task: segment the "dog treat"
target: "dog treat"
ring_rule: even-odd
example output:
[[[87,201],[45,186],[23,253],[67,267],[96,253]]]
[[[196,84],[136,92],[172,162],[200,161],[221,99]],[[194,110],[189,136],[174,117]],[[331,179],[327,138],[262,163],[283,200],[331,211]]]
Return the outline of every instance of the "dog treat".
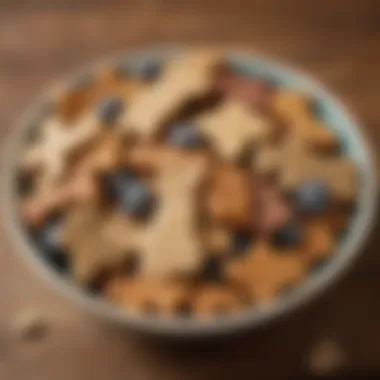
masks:
[[[47,120],[43,128],[40,141],[25,154],[22,164],[23,170],[31,170],[39,168],[43,169],[43,175],[46,179],[46,183],[53,184],[63,175],[66,168],[67,159],[69,154],[82,147],[87,143],[96,138],[100,131],[100,126],[93,114],[88,114],[75,124],[70,126],[64,125],[59,119],[53,119]]]
[[[294,92],[285,90],[283,91],[278,91],[273,98],[273,107],[279,116],[284,119],[288,128],[298,136],[306,141],[306,143],[317,148],[325,149],[330,149],[337,145],[337,139],[334,133],[325,127],[322,122],[317,120],[311,111],[309,98],[304,95]]]
[[[24,201],[21,206],[21,213],[28,224],[35,226],[39,225],[52,214],[76,204],[87,203],[97,198],[98,194],[98,190],[94,178],[91,176],[84,176],[80,175],[74,177],[59,185],[57,185],[47,191],[41,191]]]
[[[334,236],[329,226],[326,222],[319,220],[313,220],[308,222],[306,229],[306,241],[305,254],[307,262],[311,262],[330,257],[332,255],[335,243]]]
[[[355,168],[352,163],[348,159],[341,157],[328,158],[320,156],[316,156],[298,136],[291,136],[281,145],[277,147],[266,147],[262,149],[254,165],[263,172],[278,171],[280,186],[284,189],[293,191],[305,182],[311,180],[317,180],[325,183],[331,192],[332,196],[341,201],[351,201],[355,199],[356,195],[356,173]]]
[[[25,139],[16,185],[20,218],[31,243],[54,270],[71,277],[81,286],[121,307],[125,312],[157,318],[172,317],[207,319],[227,317],[246,308],[273,301],[297,287],[322,262],[327,265],[347,232],[357,195],[357,175],[355,165],[345,153],[336,149],[339,139],[312,111],[310,104],[314,100],[296,92],[269,84],[272,78],[252,76],[212,52],[202,51],[165,60],[145,60],[139,64],[123,60],[111,66],[101,66],[69,83],[51,102],[54,106],[41,116],[39,133],[32,139]],[[21,189],[25,177],[31,185],[28,192]]]
[[[265,141],[268,137],[270,133],[270,127],[263,118],[251,111],[242,103],[236,101],[228,100],[216,109],[209,112],[208,114],[202,115],[196,120],[196,124],[201,131],[211,142],[222,159],[232,162],[236,161],[246,147],[254,143],[259,143]]]
[[[62,245],[67,249],[72,261],[73,271],[74,276],[80,283],[87,283],[94,279],[102,270],[110,268],[121,263],[138,247],[140,238],[140,230],[124,215],[115,215],[106,213],[93,205],[87,205],[73,209],[69,214],[63,223],[62,238]],[[111,232],[114,228],[115,232]]]
[[[150,223],[145,234],[143,244],[143,252],[142,273],[146,276],[165,277],[181,273],[192,272],[198,268],[202,261],[203,249],[201,239],[197,231],[197,192],[207,167],[207,162],[202,155],[190,157],[174,151],[164,156],[161,165],[156,187],[160,200],[159,208]]]
[[[145,87],[142,83],[130,78],[121,78],[115,71],[108,68],[95,78],[91,78],[91,74],[85,74],[79,79],[79,83],[75,82],[68,88],[61,90],[58,99],[58,113],[62,120],[70,123],[76,120],[84,112],[96,106],[103,100],[109,98],[119,98],[128,105],[129,101],[133,98]]]
[[[220,315],[225,315],[237,310],[238,308],[242,306],[242,302],[239,298],[235,291],[227,287],[212,285],[206,285],[196,292],[192,305],[194,313],[194,315],[200,318],[211,318]]]
[[[207,94],[211,89],[211,79],[212,73],[219,61],[218,57],[208,53],[199,55],[180,58],[168,65],[158,82],[152,85],[133,100],[121,121],[122,129],[128,132],[133,132],[144,138],[148,138],[152,137],[158,133],[164,122],[168,120],[172,117],[189,101]]]
[[[211,170],[206,199],[206,209],[211,219],[224,226],[232,228],[236,227],[251,228],[255,212],[253,201],[254,187],[251,180],[249,172],[229,164],[220,164]]]
[[[120,145],[120,141],[115,134],[103,134],[100,141],[91,148],[80,163],[75,168],[73,174],[62,182],[53,185],[53,186],[46,188],[44,183],[41,183],[28,199],[23,202],[21,211],[26,221],[32,225],[36,225],[40,224],[51,214],[76,204],[87,203],[99,197],[99,187],[96,182],[95,177],[96,174],[111,170],[117,165]]]
[[[107,285],[104,291],[106,296],[118,304],[133,312],[146,313],[156,312],[162,315],[172,316],[178,313],[184,304],[188,303],[189,293],[188,285],[177,281],[165,280],[154,281],[154,280],[120,278],[118,277],[111,280]]]
[[[299,257],[299,252],[294,252],[280,253],[273,248],[265,244],[257,244],[247,255],[246,257],[230,263],[228,270],[228,275],[231,281],[242,287],[247,293],[251,297],[259,302],[266,302],[275,297],[280,290],[286,286],[293,285],[297,285],[302,279],[306,273],[306,269]]]

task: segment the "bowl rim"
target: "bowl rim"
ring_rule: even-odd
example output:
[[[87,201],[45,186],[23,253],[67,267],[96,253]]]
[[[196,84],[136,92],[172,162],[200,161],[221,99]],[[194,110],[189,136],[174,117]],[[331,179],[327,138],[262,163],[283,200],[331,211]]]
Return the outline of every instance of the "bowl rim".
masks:
[[[349,120],[350,126],[365,154],[362,183],[363,189],[358,200],[358,213],[355,224],[333,259],[319,275],[310,277],[287,297],[278,299],[261,307],[247,308],[227,316],[209,320],[173,318],[159,318],[137,315],[114,306],[104,300],[94,298],[79,290],[77,285],[59,277],[39,255],[36,248],[29,244],[17,216],[16,195],[12,186],[16,172],[17,153],[21,147],[25,132],[28,128],[32,116],[45,99],[49,99],[58,86],[66,85],[75,75],[92,70],[100,65],[108,65],[123,60],[133,60],[139,57],[145,59],[161,57],[165,58],[183,51],[198,50],[191,48],[166,47],[131,50],[107,58],[85,66],[66,76],[49,90],[43,91],[23,114],[5,140],[1,170],[3,174],[0,197],[1,211],[5,228],[9,234],[15,251],[42,277],[62,294],[78,303],[94,315],[115,323],[153,334],[174,337],[200,337],[230,333],[260,326],[288,314],[316,297],[338,280],[357,258],[374,223],[377,207],[377,187],[374,152],[357,119],[336,96],[317,81],[314,76],[276,59],[272,59],[261,53],[248,49],[230,48],[214,49],[224,56],[235,57],[247,61],[259,61],[270,66],[280,72],[285,72],[306,81],[314,93],[327,100]]]

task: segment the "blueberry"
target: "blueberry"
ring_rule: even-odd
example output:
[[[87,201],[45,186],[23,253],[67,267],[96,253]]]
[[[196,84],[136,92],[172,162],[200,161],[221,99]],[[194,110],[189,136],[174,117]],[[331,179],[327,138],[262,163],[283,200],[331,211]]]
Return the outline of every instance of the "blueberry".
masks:
[[[302,184],[297,191],[295,197],[297,207],[301,212],[309,214],[319,214],[323,212],[328,208],[330,201],[330,195],[329,190],[325,183],[318,181],[309,181]]]
[[[41,232],[40,237],[40,241],[41,245],[44,249],[46,251],[53,254],[58,251],[60,250],[60,241],[61,227],[59,223],[57,222],[50,222]]]
[[[122,99],[118,97],[112,97],[103,99],[99,104],[97,111],[97,115],[101,122],[108,124],[113,124],[123,109],[124,107],[124,103]]]
[[[136,175],[131,172],[122,171],[110,174],[103,177],[103,182],[108,196],[116,200],[120,199],[126,187],[132,182],[136,181]]]
[[[125,211],[138,218],[144,218],[148,216],[154,207],[154,199],[148,187],[138,179],[136,175],[130,172],[118,172],[104,178],[106,190],[110,197],[112,197]]]
[[[273,236],[273,242],[276,246],[283,247],[287,247],[296,246],[302,243],[303,236],[302,229],[300,225],[294,221],[291,221],[276,231]]]
[[[124,210],[130,213],[136,217],[144,218],[148,216],[152,210],[154,206],[154,200],[150,191],[146,185],[140,181],[136,180],[128,183],[123,192],[120,199],[121,204]]]
[[[201,278],[206,281],[211,282],[215,282],[219,283],[224,281],[225,277],[224,272],[223,263],[220,257],[209,257],[204,264],[201,275]]]
[[[170,144],[175,146],[184,148],[193,149],[201,147],[205,143],[199,131],[191,124],[184,123],[173,127],[169,133],[168,139]]]
[[[244,254],[247,250],[251,244],[252,238],[251,234],[240,232],[233,234],[232,245],[231,250],[234,256],[235,255]]]
[[[60,244],[61,225],[57,219],[53,221],[48,221],[46,225],[35,236],[36,242],[38,247],[43,253],[45,259],[60,272],[66,272],[68,269],[68,258],[66,253],[62,248]]]
[[[157,62],[149,61],[143,61],[138,67],[138,77],[143,80],[150,81],[156,79],[160,72],[161,67],[160,66]]]

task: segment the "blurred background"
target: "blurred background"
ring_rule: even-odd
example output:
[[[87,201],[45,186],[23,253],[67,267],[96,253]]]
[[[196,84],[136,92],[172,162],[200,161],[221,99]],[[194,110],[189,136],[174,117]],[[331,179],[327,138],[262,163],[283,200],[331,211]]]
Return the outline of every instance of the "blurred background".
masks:
[[[334,90],[360,118],[376,149],[380,148],[380,107],[379,102],[380,72],[380,2],[376,0],[321,0],[315,2],[300,0],[92,0],[0,0],[0,137],[2,142],[21,112],[46,85],[79,66],[116,52],[154,45],[213,43],[256,50],[304,68]],[[94,380],[249,379],[255,378],[302,379],[307,375],[328,376],[345,372],[362,374],[366,371],[380,375],[380,254],[380,230],[375,226],[375,231],[362,258],[340,283],[311,305],[283,320],[254,332],[216,342],[183,345],[154,341],[104,325],[49,289],[15,257],[4,229],[0,227],[0,379],[35,380]]]

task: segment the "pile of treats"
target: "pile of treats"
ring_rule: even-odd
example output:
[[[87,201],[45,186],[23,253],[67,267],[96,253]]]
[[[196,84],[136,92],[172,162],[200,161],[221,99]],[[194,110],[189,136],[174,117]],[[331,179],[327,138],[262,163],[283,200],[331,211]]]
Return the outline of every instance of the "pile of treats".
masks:
[[[29,138],[20,163],[20,213],[22,220],[39,251],[58,269],[66,271],[80,284],[131,312],[161,316],[189,315],[200,318],[215,317],[271,301],[300,284],[312,269],[332,255],[347,224],[356,196],[356,169],[341,152],[337,138],[313,112],[312,102],[306,95],[271,85],[258,78],[244,76],[213,52],[199,51],[162,63],[149,62],[133,68],[122,62],[76,79],[60,91]]]

